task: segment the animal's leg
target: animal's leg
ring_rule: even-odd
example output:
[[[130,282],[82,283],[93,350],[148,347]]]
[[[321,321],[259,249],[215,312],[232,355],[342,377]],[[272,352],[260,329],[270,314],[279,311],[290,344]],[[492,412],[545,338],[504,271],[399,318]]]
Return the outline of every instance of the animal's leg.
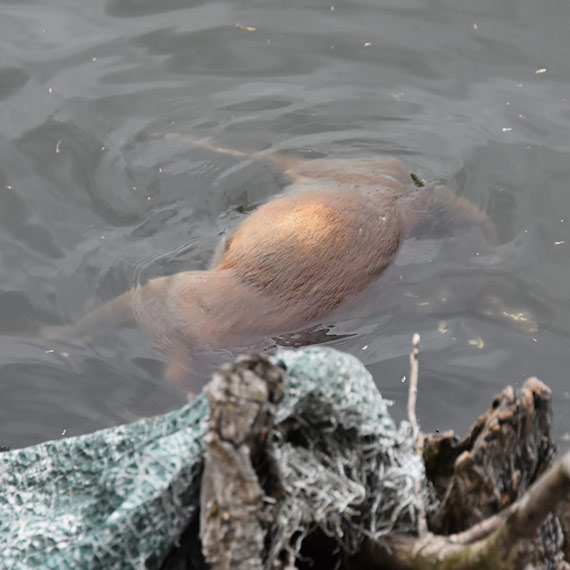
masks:
[[[148,321],[159,320],[166,311],[167,288],[170,282],[170,277],[163,277],[150,280],[147,284],[133,288],[90,312],[78,320],[68,325],[57,327],[51,327],[43,331],[41,336],[48,339],[72,340],[101,335],[119,327],[137,326],[142,319]]]
[[[70,324],[59,326],[47,327],[41,330],[40,336],[48,340],[53,340],[74,341],[96,336],[117,327],[135,325],[135,321],[132,309],[132,298],[135,291],[131,290],[108,302],[76,321]]]
[[[453,223],[463,223],[468,225],[480,227],[491,245],[496,242],[496,234],[494,224],[487,214],[476,205],[468,200],[457,195],[445,186],[434,186],[436,187],[421,188],[406,196],[399,203],[399,210],[408,236],[417,227],[429,220],[442,215]]]
[[[189,143],[195,146],[218,153],[251,160],[260,160],[268,162],[283,174],[288,175],[295,181],[305,178],[300,172],[304,165],[313,161],[297,157],[288,155],[272,150],[266,150],[254,152],[249,152],[232,149],[218,145],[206,139],[200,139],[188,134],[176,133],[169,133],[165,135],[167,139]]]
[[[482,229],[490,243],[496,243],[496,230],[494,224],[487,214],[475,204],[468,200],[462,197],[457,195],[445,186],[438,186],[433,189],[433,193],[438,207],[449,213],[455,221],[463,222],[478,226]]]
[[[230,246],[232,239],[232,234],[221,238],[218,243],[212,257],[209,265],[209,269],[215,268],[221,261]]]
[[[185,390],[184,386],[184,382],[188,375],[190,367],[191,357],[191,351],[189,347],[180,342],[174,342],[169,348],[165,371],[165,378],[168,382],[177,387]]]

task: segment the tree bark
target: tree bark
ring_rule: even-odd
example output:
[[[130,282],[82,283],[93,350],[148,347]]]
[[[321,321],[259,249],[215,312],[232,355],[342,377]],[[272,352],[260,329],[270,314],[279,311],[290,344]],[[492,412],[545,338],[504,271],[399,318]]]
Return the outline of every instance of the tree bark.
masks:
[[[216,570],[243,569],[261,570],[264,566],[264,545],[267,531],[272,519],[272,507],[265,500],[265,492],[257,476],[254,464],[258,455],[263,454],[264,441],[273,425],[276,403],[282,398],[285,379],[282,371],[263,356],[245,356],[215,372],[211,381],[205,389],[211,410],[208,433],[205,439],[207,446],[201,492],[200,536],[204,555],[211,568]]]

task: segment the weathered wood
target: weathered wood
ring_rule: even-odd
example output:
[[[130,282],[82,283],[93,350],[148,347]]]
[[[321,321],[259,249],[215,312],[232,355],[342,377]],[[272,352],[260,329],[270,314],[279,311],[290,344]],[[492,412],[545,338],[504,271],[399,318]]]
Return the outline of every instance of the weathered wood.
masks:
[[[408,419],[415,435],[414,451],[420,458],[422,457],[424,442],[424,436],[419,427],[416,414],[416,404],[418,388],[419,365],[418,363],[420,335],[416,333],[413,337],[412,342],[412,350],[409,355],[410,363],[410,374],[408,404]],[[423,536],[427,531],[427,519],[424,505],[422,499],[422,489],[419,481],[417,479],[414,486],[414,492],[418,498],[421,506],[418,513],[418,520],[417,531],[419,536]]]
[[[476,524],[493,515],[522,496],[534,480],[551,465],[556,450],[551,439],[551,392],[547,386],[535,378],[529,378],[517,393],[510,387],[505,388],[500,395],[495,396],[489,410],[479,418],[466,438],[461,442],[450,432],[440,435],[427,435],[424,447],[424,457],[428,478],[432,481],[441,501],[439,509],[430,517],[429,524],[431,530],[440,534],[447,534],[459,532]]]
[[[522,568],[531,560],[534,568],[563,568],[562,530],[558,517],[550,515],[570,492],[569,454],[531,487],[532,482],[552,463],[555,449],[550,437],[551,415],[551,391],[536,378],[529,378],[517,394],[510,386],[495,397],[489,410],[477,420],[468,437],[461,441],[450,432],[425,436],[424,456],[428,475],[441,498],[440,508],[430,519],[430,533],[418,537],[391,535],[379,544],[367,543],[367,557],[374,568],[397,569],[471,570],[488,568],[510,570]]]
[[[241,357],[234,364],[225,366],[216,372],[205,390],[211,409],[204,472],[202,480],[200,534],[205,558],[214,570],[223,570],[248,568],[254,570],[263,568],[264,543],[268,527],[272,520],[271,506],[264,502],[265,493],[255,471],[254,464],[257,455],[263,452],[263,443],[273,423],[275,405],[282,398],[285,379],[282,371],[270,363],[266,357],[258,355]]]
[[[475,527],[472,532],[468,531],[455,535],[443,536],[430,533],[419,538],[403,535],[387,536],[380,544],[367,543],[366,552],[370,567],[389,570],[518,570],[523,568],[531,561],[536,562],[536,545],[532,540],[541,524],[556,508],[562,499],[570,494],[570,451],[533,485],[524,496],[501,516],[493,517],[490,524]],[[561,569],[570,567],[560,558],[546,567]],[[482,529],[492,531],[486,538],[480,539]]]
[[[343,568],[390,570],[518,570],[524,568],[547,570],[570,570],[564,559],[563,540],[568,528],[570,485],[570,453],[548,469],[554,455],[554,446],[550,438],[551,408],[550,389],[533,377],[517,393],[509,387],[496,397],[487,413],[478,419],[470,435],[461,442],[451,433],[426,436],[424,452],[428,474],[441,499],[439,510],[429,520],[430,527],[416,536],[392,533],[377,540],[366,530],[362,551],[354,558],[336,558]],[[293,553],[299,548],[302,557],[305,534],[301,533],[299,541],[290,551],[287,559],[272,560],[267,548],[282,524],[280,507],[287,491],[267,488],[268,437],[285,384],[285,374],[261,355],[242,358],[218,371],[206,389],[211,411],[201,498],[201,536],[205,558],[212,568],[223,570],[238,568],[264,569],[274,567],[295,568]],[[326,537],[322,550],[334,548],[335,537]],[[319,552],[316,535],[312,537],[311,552]],[[412,364],[417,364],[417,353],[412,352]],[[287,480],[286,487],[293,488],[296,482]],[[315,559],[314,568],[324,567]]]

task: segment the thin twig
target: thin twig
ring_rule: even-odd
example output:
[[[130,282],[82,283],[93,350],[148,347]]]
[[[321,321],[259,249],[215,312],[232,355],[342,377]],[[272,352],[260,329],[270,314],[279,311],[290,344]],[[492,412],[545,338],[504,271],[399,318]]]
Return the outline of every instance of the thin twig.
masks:
[[[418,358],[420,338],[420,334],[416,333],[413,335],[412,346],[412,350],[409,355],[410,361],[410,379],[408,403],[408,417],[414,431],[419,430],[416,415],[416,405],[418,386]]]
[[[414,333],[412,341],[412,350],[410,353],[410,379],[408,403],[408,417],[415,436],[414,449],[417,455],[423,460],[423,447],[424,439],[423,435],[419,429],[416,413],[416,406],[418,387],[418,360],[420,337],[419,333]],[[417,479],[414,486],[414,490],[418,504],[418,533],[420,537],[424,536],[427,532],[427,524],[421,482]]]

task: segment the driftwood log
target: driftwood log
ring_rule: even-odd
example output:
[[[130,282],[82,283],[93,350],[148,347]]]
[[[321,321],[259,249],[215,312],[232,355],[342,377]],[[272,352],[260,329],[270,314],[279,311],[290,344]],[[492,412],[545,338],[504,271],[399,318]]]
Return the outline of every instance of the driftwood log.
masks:
[[[550,437],[551,421],[550,390],[536,378],[529,378],[517,394],[510,386],[494,398],[490,409],[477,420],[468,437],[461,441],[451,432],[426,435],[424,442],[423,454],[428,476],[441,498],[440,507],[429,520],[430,531],[421,537],[391,536],[381,543],[367,542],[365,558],[372,567],[384,568],[451,569],[516,569],[529,568],[562,569],[570,568],[565,561],[564,544],[570,530],[566,517],[559,517],[568,510],[564,500],[570,492],[570,453],[552,466],[555,449]]]
[[[510,386],[494,399],[489,410],[478,419],[467,437],[460,441],[452,432],[422,436],[422,450],[428,479],[433,490],[431,504],[425,504],[427,528],[418,521],[416,534],[391,533],[379,539],[363,529],[362,547],[357,555],[343,552],[335,540],[320,533],[300,533],[296,542],[280,552],[268,552],[272,534],[279,532],[279,502],[284,490],[272,476],[271,461],[266,446],[287,380],[285,372],[263,356],[255,355],[243,358],[217,372],[206,391],[211,408],[211,414],[201,495],[200,535],[203,555],[208,566],[215,569],[246,568],[320,568],[429,569],[568,569],[568,544],[570,540],[570,510],[567,498],[570,493],[570,453],[554,464],[555,449],[551,439],[551,392],[541,381],[531,377],[517,393]],[[412,364],[417,361],[417,344]]]
[[[285,379],[283,371],[262,357],[242,357],[230,368],[225,368],[215,373],[205,390],[211,409],[209,432],[206,437],[207,449],[201,491],[200,535],[204,556],[213,568],[226,569],[234,568],[263,569],[263,554],[268,527],[273,521],[271,505],[256,473],[255,463],[260,461],[264,454],[264,442],[273,426],[276,405],[282,397]]]

